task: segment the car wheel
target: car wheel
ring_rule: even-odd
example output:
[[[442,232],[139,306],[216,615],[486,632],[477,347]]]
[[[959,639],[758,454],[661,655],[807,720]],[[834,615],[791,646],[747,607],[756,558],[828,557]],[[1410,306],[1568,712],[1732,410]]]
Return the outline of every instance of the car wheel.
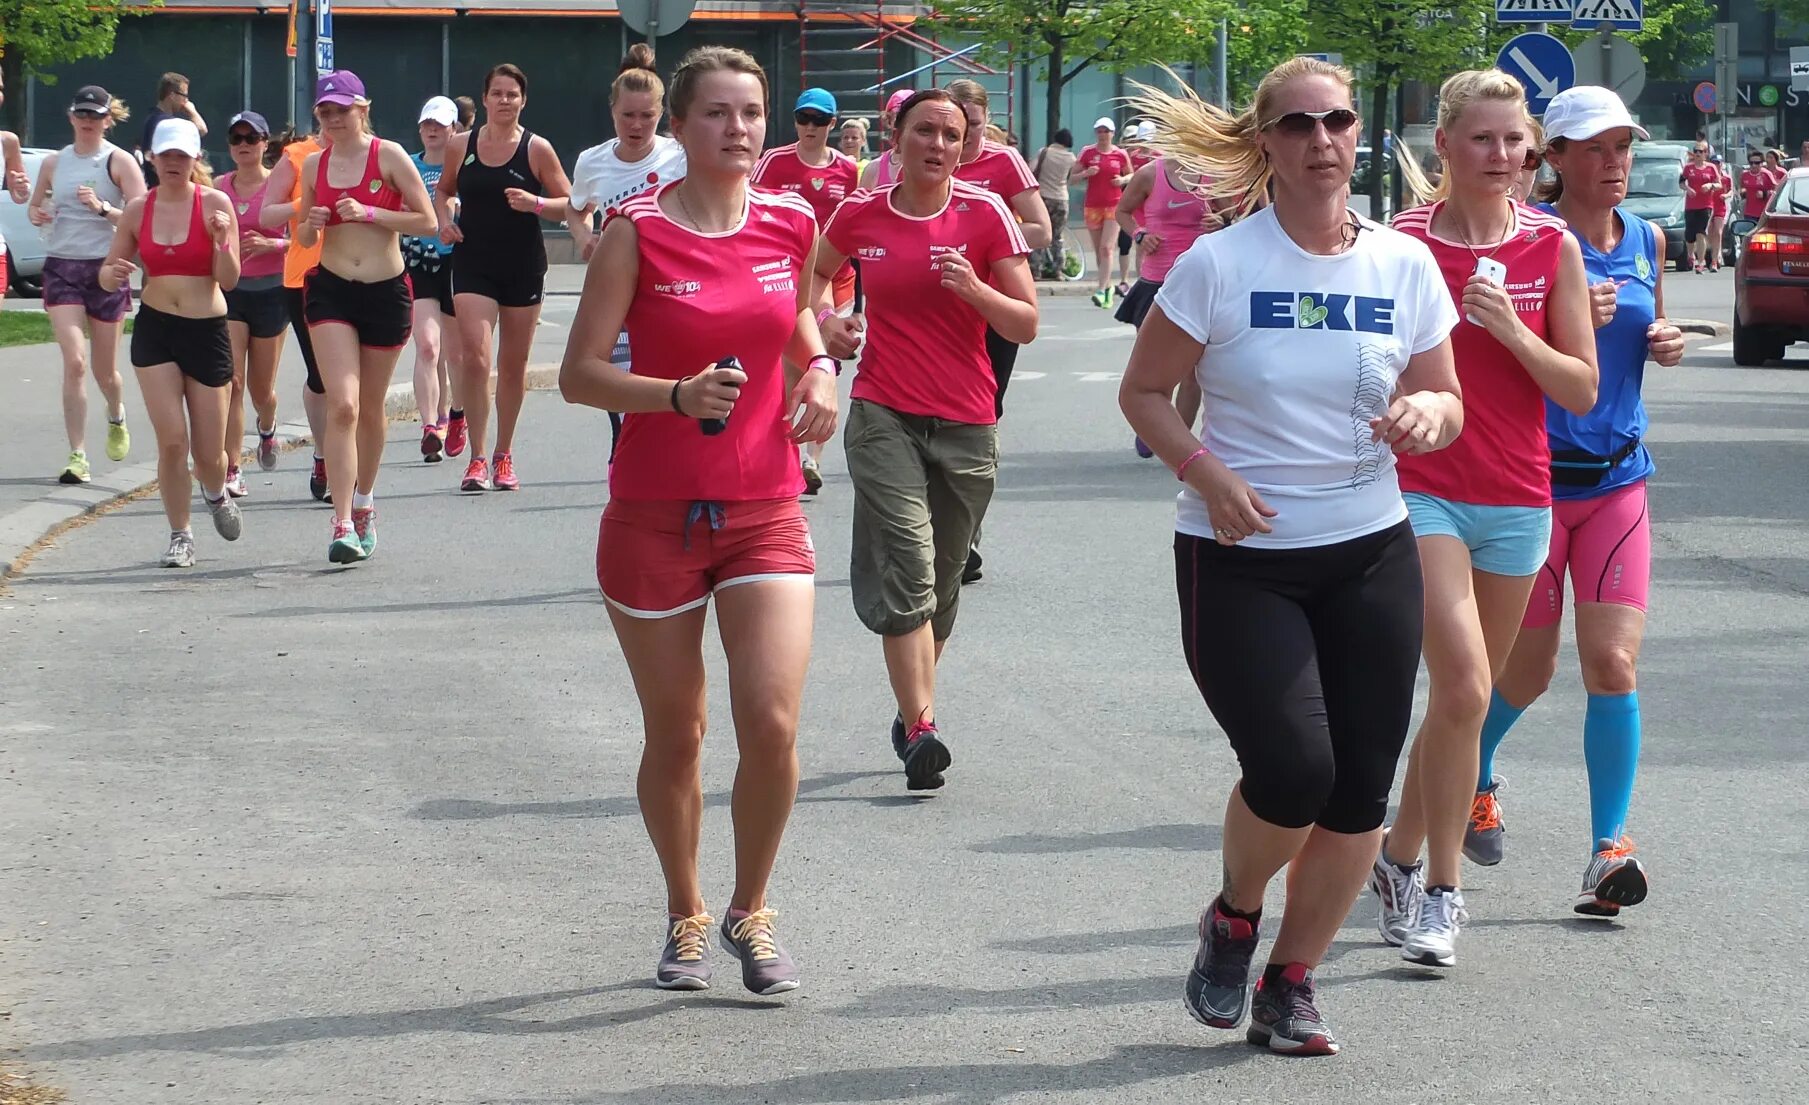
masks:
[[[1733,357],[1735,364],[1744,367],[1754,367],[1762,365],[1774,355],[1781,355],[1781,351],[1777,354],[1773,354],[1774,345],[1753,328],[1741,325],[1736,318],[1733,328]]]

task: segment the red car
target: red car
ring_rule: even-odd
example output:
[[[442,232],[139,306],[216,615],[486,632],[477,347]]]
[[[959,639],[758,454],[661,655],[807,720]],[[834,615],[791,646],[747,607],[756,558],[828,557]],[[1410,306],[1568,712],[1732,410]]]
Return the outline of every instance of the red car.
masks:
[[[1809,340],[1809,167],[1792,169],[1741,248],[1735,276],[1736,295],[1733,328],[1733,357],[1737,365],[1754,366],[1782,357],[1789,343]]]

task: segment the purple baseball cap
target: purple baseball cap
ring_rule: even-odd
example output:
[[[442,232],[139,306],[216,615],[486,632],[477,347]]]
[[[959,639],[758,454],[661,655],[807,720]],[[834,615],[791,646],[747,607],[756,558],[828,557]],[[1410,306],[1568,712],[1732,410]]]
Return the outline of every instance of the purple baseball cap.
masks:
[[[344,106],[351,106],[366,101],[365,88],[360,78],[350,70],[337,70],[320,77],[315,85],[315,104],[329,103]]]

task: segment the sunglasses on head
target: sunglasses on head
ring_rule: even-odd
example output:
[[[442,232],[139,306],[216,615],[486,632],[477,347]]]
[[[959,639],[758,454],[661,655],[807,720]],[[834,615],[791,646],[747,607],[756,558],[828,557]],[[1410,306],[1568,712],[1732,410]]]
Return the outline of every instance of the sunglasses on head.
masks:
[[[254,133],[254,132],[235,131],[229,132],[228,139],[229,145],[254,145],[264,140],[263,136]]]
[[[1291,137],[1302,137],[1312,134],[1318,123],[1323,123],[1328,133],[1334,135],[1346,133],[1356,125],[1359,116],[1352,109],[1337,108],[1315,112],[1293,112],[1282,115],[1264,125],[1263,130],[1273,129]]]
[[[833,117],[812,112],[797,112],[794,117],[796,122],[801,125],[816,126],[829,126],[833,121]]]

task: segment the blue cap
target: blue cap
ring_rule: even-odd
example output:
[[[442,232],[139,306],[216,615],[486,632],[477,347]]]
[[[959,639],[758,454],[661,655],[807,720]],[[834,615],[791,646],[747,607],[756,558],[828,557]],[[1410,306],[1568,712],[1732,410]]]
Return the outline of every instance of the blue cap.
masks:
[[[836,100],[828,90],[818,87],[805,89],[799,97],[793,112],[814,111],[833,117],[838,115]]]

